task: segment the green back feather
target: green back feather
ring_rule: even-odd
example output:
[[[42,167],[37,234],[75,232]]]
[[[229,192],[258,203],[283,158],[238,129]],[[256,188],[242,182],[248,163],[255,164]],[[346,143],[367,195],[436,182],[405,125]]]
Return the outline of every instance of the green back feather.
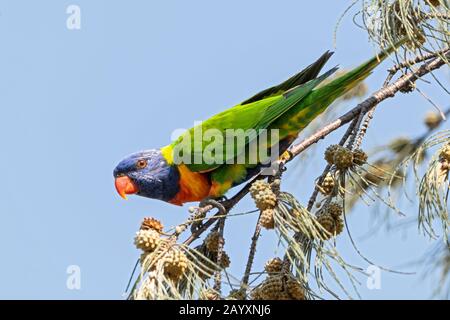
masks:
[[[252,141],[257,138],[257,135],[247,135],[245,138],[245,144],[234,143],[234,150],[227,149],[227,142],[225,138],[220,142],[222,155],[221,159],[223,163],[216,163],[215,158],[213,153],[209,159],[209,153],[204,152],[209,145],[217,145],[217,141],[213,138],[209,141],[198,139],[198,135],[205,134],[208,130],[213,129],[223,137],[227,136],[226,130],[230,129],[246,131],[251,129],[253,133],[257,133],[262,129],[266,129],[276,120],[293,107],[298,105],[310,92],[333,73],[338,69],[334,68],[321,76],[306,83],[291,89],[288,94],[281,95],[270,97],[247,104],[243,105],[239,105],[224,111],[208,119],[201,124],[189,130],[172,144],[176,158],[182,149],[183,158],[190,160],[185,162],[189,169],[193,171],[209,171],[214,169],[226,162],[235,158],[245,151],[247,145]],[[199,164],[197,160],[202,160]]]

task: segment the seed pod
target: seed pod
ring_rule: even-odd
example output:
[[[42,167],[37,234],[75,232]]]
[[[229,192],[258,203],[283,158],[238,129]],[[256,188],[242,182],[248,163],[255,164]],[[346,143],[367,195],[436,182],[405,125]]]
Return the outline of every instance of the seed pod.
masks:
[[[324,194],[325,195],[330,195],[334,189],[335,183],[334,179],[331,173],[329,172],[328,172],[319,188],[320,192]]]
[[[229,267],[231,263],[229,255],[224,251],[222,251],[221,255],[221,259],[220,266],[224,269],[228,268]]]
[[[360,149],[357,149],[353,151],[353,162],[357,165],[362,165],[367,162],[368,156],[364,151]]]
[[[343,211],[343,207],[337,203],[333,202],[331,202],[324,207],[323,211],[325,214],[329,214],[330,216],[334,218],[338,218],[342,215]]]
[[[266,229],[274,229],[274,210],[272,209],[266,209],[261,212],[261,214],[259,222],[262,227]]]
[[[156,231],[159,233],[161,233],[163,229],[163,227],[162,223],[158,220],[151,217],[145,217],[143,221],[140,228],[142,230],[149,230],[151,229]]]
[[[224,246],[225,242],[224,238],[221,236],[219,232],[215,231],[210,233],[209,233],[207,237],[205,239],[205,244],[208,251],[213,252],[217,252],[219,248],[219,244],[222,248]]]
[[[334,158],[337,151],[338,150],[342,147],[340,146],[335,144],[327,147],[324,154],[324,159],[329,163],[327,164],[333,165],[334,163]]]
[[[266,181],[262,180],[257,180],[253,182],[249,190],[250,194],[254,197],[256,195],[261,191],[263,191],[271,187],[269,185]]]
[[[220,296],[218,292],[216,290],[209,288],[200,293],[201,299],[204,300],[220,300]]]
[[[267,273],[272,274],[281,272],[283,264],[283,262],[280,258],[276,257],[277,258],[273,258],[267,261],[264,268]]]
[[[275,276],[269,276],[263,283],[262,282],[260,295],[263,300],[278,300],[280,296],[280,294],[283,290],[283,279],[281,275],[277,275]]]
[[[344,222],[342,218],[341,217],[337,217],[336,219],[335,217],[335,231],[334,229],[336,235],[341,234],[344,229]]]
[[[254,288],[250,293],[251,300],[264,300],[261,293],[262,293],[262,291],[261,287],[256,287],[258,288]]]
[[[440,166],[439,170],[445,175],[447,174],[450,169],[450,164],[447,160],[443,159],[444,160],[440,161]]]
[[[335,229],[335,220],[331,215],[322,213],[317,216],[317,220],[320,224],[328,233],[323,232],[321,237],[325,240],[331,239],[330,238],[334,235]]]
[[[440,124],[442,120],[441,116],[438,113],[431,111],[427,113],[424,120],[425,125],[431,130],[437,128]]]
[[[184,274],[188,265],[188,260],[186,256],[180,249],[176,248],[172,248],[165,254],[163,258],[164,268],[164,273],[166,277],[174,281],[180,280]]]
[[[246,300],[246,293],[245,289],[234,289],[230,291],[229,296],[231,299],[240,300]],[[254,300],[256,300],[255,298]]]
[[[254,197],[255,203],[258,209],[262,211],[268,209],[272,209],[276,204],[276,195],[269,189],[262,192],[261,192]]]
[[[153,252],[160,242],[160,234],[156,231],[152,229],[148,229],[150,230],[139,230],[136,234],[134,241],[134,243],[138,249],[140,249],[147,252]]]
[[[427,5],[435,7],[439,7],[441,4],[440,0],[427,0],[425,1]]]
[[[334,163],[337,168],[342,170],[350,168],[353,164],[353,158],[354,160],[353,153],[349,149],[342,147],[338,149],[337,149],[334,156]]]
[[[448,162],[450,162],[450,143],[447,144],[441,148],[440,153],[440,157]]]
[[[262,211],[266,209],[271,209],[275,207],[277,201],[277,197],[273,192],[269,184],[262,180],[256,180],[252,185],[249,191],[252,197],[255,201],[256,207]]]
[[[303,287],[296,279],[291,276],[287,279],[286,284],[286,290],[289,295],[295,300],[305,300],[305,292]]]

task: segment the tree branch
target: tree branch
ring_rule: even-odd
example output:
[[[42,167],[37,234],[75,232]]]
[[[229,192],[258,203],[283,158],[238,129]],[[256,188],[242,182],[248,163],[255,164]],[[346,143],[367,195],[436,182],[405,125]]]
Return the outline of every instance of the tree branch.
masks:
[[[407,73],[402,76],[391,84],[387,85],[374,93],[368,98],[346,113],[335,120],[329,123],[322,128],[300,142],[292,146],[288,151],[290,156],[278,161],[283,165],[290,161],[312,145],[323,139],[328,135],[346,124],[359,117],[364,115],[375,107],[381,102],[396,95],[400,91],[407,88],[410,84],[415,82],[418,79],[445,65],[446,63],[442,56],[445,56],[446,60],[450,58],[450,49],[446,49],[441,56],[427,59],[433,59],[422,64],[416,71]],[[255,180],[266,178],[260,174],[249,182],[234,196],[230,199],[221,202],[227,213],[248,193],[250,187]],[[188,246],[205,231],[219,218],[223,215],[220,211],[207,221],[183,243]],[[213,205],[208,205],[199,209],[206,213],[213,209]]]

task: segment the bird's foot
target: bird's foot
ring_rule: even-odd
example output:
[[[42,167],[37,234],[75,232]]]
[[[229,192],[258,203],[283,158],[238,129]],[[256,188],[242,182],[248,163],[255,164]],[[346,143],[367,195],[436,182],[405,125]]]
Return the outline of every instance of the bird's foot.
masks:
[[[209,197],[204,199],[199,203],[199,207],[195,207],[192,218],[193,221],[191,225],[191,232],[197,232],[203,225],[203,221],[206,217],[206,213],[210,210],[205,210],[206,207],[211,206],[218,209],[220,213],[225,214],[226,212],[225,206],[222,204],[229,200],[224,196],[217,198],[211,198]]]

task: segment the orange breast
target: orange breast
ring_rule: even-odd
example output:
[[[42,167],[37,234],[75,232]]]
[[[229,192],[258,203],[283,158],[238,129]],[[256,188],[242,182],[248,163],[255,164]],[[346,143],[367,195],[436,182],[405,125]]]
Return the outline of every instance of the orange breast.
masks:
[[[200,201],[206,198],[209,194],[211,187],[210,181],[206,173],[193,172],[188,169],[185,165],[181,164],[178,168],[180,175],[179,184],[180,190],[173,199],[172,198],[169,202],[176,205],[181,205],[184,203],[189,202]]]

